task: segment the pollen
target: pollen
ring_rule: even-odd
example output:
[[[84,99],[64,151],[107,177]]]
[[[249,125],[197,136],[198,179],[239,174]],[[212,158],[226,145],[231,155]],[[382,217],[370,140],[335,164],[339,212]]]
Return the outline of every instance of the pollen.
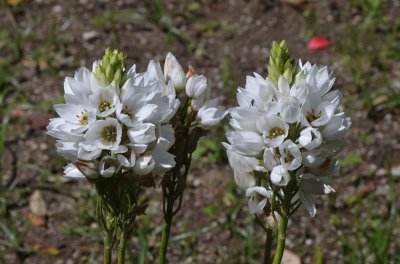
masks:
[[[104,143],[108,144],[113,143],[116,141],[117,137],[117,130],[115,126],[113,125],[108,125],[103,128],[101,132],[101,136],[103,140]]]
[[[279,136],[284,135],[284,129],[283,129],[279,127],[274,127],[269,130],[269,138],[272,139],[273,139]]]
[[[112,104],[110,102],[103,100],[101,101],[100,102],[98,106],[98,108],[100,112],[104,112],[112,108]]]

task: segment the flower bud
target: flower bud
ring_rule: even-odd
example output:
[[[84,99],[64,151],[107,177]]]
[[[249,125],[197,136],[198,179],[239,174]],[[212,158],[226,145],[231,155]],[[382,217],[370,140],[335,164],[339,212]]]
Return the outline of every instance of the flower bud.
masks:
[[[277,86],[278,82],[280,76],[284,76],[284,77],[288,82],[290,86],[295,78],[296,73],[297,69],[295,62],[290,59],[290,54],[285,41],[278,43],[274,40],[270,54],[269,64],[268,69],[268,76],[273,83]]]
[[[107,48],[103,57],[100,64],[96,67],[95,72],[96,77],[100,84],[100,85],[104,87],[113,84],[119,87],[123,83],[126,77],[126,73],[124,63],[125,55],[117,50],[111,51],[111,49]]]
[[[178,92],[182,91],[185,87],[187,80],[185,73],[182,68],[181,66],[175,57],[172,53],[168,53],[166,57],[165,63],[164,66],[164,77],[167,82],[171,80],[175,90]]]
[[[195,75],[191,77],[190,77],[187,83],[186,84],[185,90],[188,97],[195,98],[197,98],[201,96],[207,89],[207,79],[202,75]]]

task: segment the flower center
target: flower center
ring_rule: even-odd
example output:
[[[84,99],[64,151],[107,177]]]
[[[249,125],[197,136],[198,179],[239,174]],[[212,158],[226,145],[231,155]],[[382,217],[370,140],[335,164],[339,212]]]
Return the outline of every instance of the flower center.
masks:
[[[287,163],[291,163],[294,159],[294,157],[288,150],[285,154],[284,159],[285,157],[285,162]]]
[[[283,129],[279,127],[274,127],[269,130],[269,138],[273,139],[279,136],[284,135],[284,129]]]
[[[131,118],[133,118],[135,115],[135,113],[133,112],[125,105],[123,109],[122,108],[122,113],[127,115]]]
[[[100,102],[98,106],[98,108],[100,112],[104,112],[112,108],[112,104],[110,102],[103,100],[101,101]]]
[[[76,115],[78,119],[79,117],[79,123],[82,125],[87,125],[88,123],[88,119],[89,113],[85,110],[81,112],[81,116],[77,115]]]
[[[113,143],[116,141],[117,135],[117,131],[115,126],[113,125],[108,125],[103,128],[101,132],[101,136],[103,140],[106,143]]]
[[[318,112],[317,114],[314,110],[314,108],[311,112],[307,112],[306,118],[309,123],[310,123],[316,120],[321,117],[322,113],[323,112]]]

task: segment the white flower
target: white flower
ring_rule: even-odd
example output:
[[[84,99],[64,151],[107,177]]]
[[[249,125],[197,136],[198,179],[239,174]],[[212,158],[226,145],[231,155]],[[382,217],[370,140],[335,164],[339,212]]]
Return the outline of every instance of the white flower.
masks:
[[[302,122],[304,126],[310,126],[319,127],[324,125],[328,123],[334,114],[336,109],[335,110],[335,106],[332,102],[326,101],[322,101],[321,102],[322,98],[316,95],[310,95],[308,100],[304,103],[302,107],[303,117]]]
[[[99,169],[101,175],[106,178],[112,177],[116,172],[120,164],[119,163],[117,159],[109,156],[107,156],[101,159]]]
[[[79,133],[83,132],[87,129],[89,125],[96,121],[96,110],[89,106],[69,104],[58,104],[54,105],[54,109],[61,118],[65,120],[64,124],[58,127],[58,129],[68,132]]]
[[[102,149],[113,150],[117,150],[121,141],[122,131],[122,127],[116,119],[110,118],[105,119],[107,120],[99,120],[94,123],[88,130],[86,136],[86,142],[92,145]]]
[[[164,67],[164,77],[167,81],[170,80],[172,81],[172,84],[176,91],[182,91],[185,87],[187,79],[186,80],[186,75],[181,66],[173,54],[169,52],[166,57]]]
[[[133,168],[135,174],[140,176],[149,174],[154,168],[155,166],[155,162],[152,156],[150,155],[145,155],[143,156],[142,156],[137,159],[135,164]]]
[[[85,175],[82,174],[76,167],[76,166],[71,163],[64,167],[64,176],[71,178],[82,179],[80,178],[85,178]]]
[[[218,106],[218,99],[216,98],[206,102],[199,110],[196,117],[200,119],[200,124],[205,127],[209,127],[214,126],[220,122],[225,116],[227,113],[224,107],[220,106]]]
[[[172,126],[168,124],[164,124],[166,125],[159,126],[158,131],[159,137],[158,135],[157,143],[162,149],[167,150],[168,150],[174,145],[175,141],[174,130]]]
[[[328,179],[337,172],[339,165],[333,157],[344,147],[343,137],[351,125],[351,120],[339,110],[343,95],[337,90],[331,91],[334,80],[326,67],[319,68],[309,63],[304,64],[300,63],[301,71],[289,76],[294,68],[287,68],[282,76],[277,76],[276,72],[265,79],[258,74],[246,77],[245,88],[239,87],[237,93],[238,106],[228,111],[231,117],[229,122],[233,130],[227,133],[227,138],[230,144],[223,144],[226,148],[230,165],[233,169],[235,181],[239,188],[249,190],[250,196],[258,192],[251,188],[263,188],[256,185],[268,176],[273,187],[273,192],[277,192],[281,195],[286,195],[287,185],[299,188],[296,195],[311,214],[315,214],[313,195],[326,194],[333,190],[328,184]],[[266,199],[257,194],[259,199],[249,199],[250,212],[260,212],[266,203]],[[307,175],[311,173],[319,176],[312,179]],[[277,70],[272,67],[272,71]],[[301,183],[297,180],[301,178]]]
[[[246,191],[246,196],[250,198],[248,204],[249,208],[249,212],[252,214],[260,212],[263,210],[266,204],[268,199],[272,197],[272,191],[260,186],[257,186],[249,188]]]
[[[291,171],[296,169],[300,167],[301,165],[302,160],[302,156],[300,150],[297,145],[290,140],[286,140],[280,147],[279,145],[279,150],[281,158],[280,159],[282,166],[286,169]]]
[[[322,142],[322,136],[320,132],[316,129],[311,127],[307,127],[301,131],[298,141],[300,145],[301,146],[309,150],[316,148],[320,146]]]
[[[148,144],[156,140],[155,129],[155,125],[154,125],[150,123],[137,123],[136,125],[129,129],[127,133],[131,143],[136,144]]]
[[[113,113],[115,112],[116,108],[120,102],[119,103],[119,98],[117,94],[116,89],[113,85],[108,86],[103,88],[100,88],[93,93],[93,94],[89,96],[90,105],[97,110],[97,113],[96,113],[98,117],[105,117],[109,116]]]
[[[258,119],[254,117],[259,117],[263,115],[264,113],[257,108],[255,107],[251,107],[245,106],[247,107],[236,107],[234,108],[229,110],[230,116],[231,116],[230,125],[235,129],[241,131],[245,131],[258,132],[256,124]]]
[[[206,93],[207,89],[207,79],[203,75],[199,75],[195,74],[196,75],[191,76],[186,84],[185,90],[188,97],[193,98],[198,98]]]
[[[351,119],[344,114],[345,113],[339,113],[341,114],[334,115],[332,118],[325,126],[322,130],[322,133],[324,137],[330,140],[332,140],[340,138],[347,132],[351,125]]]
[[[234,149],[240,153],[250,156],[256,156],[262,151],[264,147],[263,138],[258,134],[259,133],[243,131],[245,132],[237,132],[233,131],[227,133],[227,137],[228,141],[232,144],[233,149]]]
[[[265,148],[263,156],[263,164],[265,168],[269,171],[272,171],[274,167],[278,165],[279,161],[279,160],[274,153],[272,148]]]
[[[288,135],[289,127],[287,123],[278,117],[274,115],[266,115],[268,116],[263,116],[259,118],[256,124],[258,131],[262,133],[264,141],[268,146],[274,148],[280,146]]]
[[[146,154],[151,155],[154,160],[155,163],[153,173],[156,174],[161,174],[171,169],[175,166],[175,159],[174,161],[175,156],[171,154],[159,146],[156,146],[155,148],[148,152]]]
[[[254,174],[251,172],[255,170],[259,167],[259,161],[255,158],[245,156],[238,153],[232,149],[232,146],[226,143],[222,143],[226,149],[229,162],[234,172],[234,177],[235,181],[239,188],[243,190],[255,186],[256,182],[255,181]]]
[[[297,98],[292,96],[283,96],[279,99],[278,103],[280,107],[279,111],[283,119],[288,123],[294,123],[299,121],[300,113],[301,113],[300,104]]]
[[[288,171],[284,166],[280,165],[279,165],[275,167],[274,167],[270,175],[271,181],[274,185],[281,186],[286,186],[288,183],[290,179],[290,175]]]

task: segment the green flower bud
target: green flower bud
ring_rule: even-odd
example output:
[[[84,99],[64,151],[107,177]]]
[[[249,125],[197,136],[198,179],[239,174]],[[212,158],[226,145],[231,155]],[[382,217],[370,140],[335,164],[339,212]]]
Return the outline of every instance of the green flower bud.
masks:
[[[111,84],[113,84],[119,88],[123,83],[126,79],[126,71],[125,67],[124,62],[125,57],[123,53],[117,50],[110,51],[112,49],[107,48],[101,62],[95,70],[95,74],[101,86],[105,87]]]
[[[294,60],[291,60],[289,50],[285,41],[284,40],[279,43],[275,41],[273,41],[271,50],[270,55],[268,69],[268,76],[275,86],[277,87],[278,81],[280,76],[284,76],[284,77],[288,82],[290,86],[295,79],[295,76],[297,72],[297,65]]]

